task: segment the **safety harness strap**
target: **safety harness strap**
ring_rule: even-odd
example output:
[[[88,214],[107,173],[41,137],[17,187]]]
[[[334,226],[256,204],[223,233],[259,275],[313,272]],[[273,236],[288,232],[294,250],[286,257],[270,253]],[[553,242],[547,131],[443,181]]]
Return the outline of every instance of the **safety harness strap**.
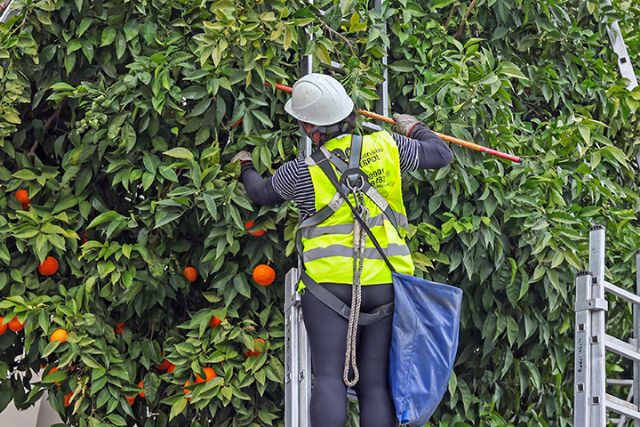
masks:
[[[324,304],[347,320],[349,319],[352,310],[336,296],[312,279],[304,270],[301,274],[301,279],[308,291]],[[373,324],[382,319],[392,314],[393,312],[394,303],[392,302],[381,306],[376,307],[374,311],[367,313],[361,312],[359,317],[358,324],[363,326]]]
[[[385,214],[400,236],[400,227],[407,228],[408,223],[406,217],[402,218],[391,208],[385,198],[369,183],[366,175],[359,167],[360,154],[362,146],[362,137],[359,135],[353,135],[352,140],[352,148],[350,160],[348,165],[336,155],[331,152],[325,147],[321,147],[320,150],[324,155],[342,174],[340,181],[342,185],[351,174],[363,175],[364,181],[362,190],[373,203],[377,205],[380,210]],[[319,166],[321,159],[314,159],[315,164]],[[350,166],[354,163],[357,155],[357,163],[355,167]],[[359,151],[354,151],[353,145],[358,141],[355,148]]]
[[[325,174],[329,180],[334,186],[342,198],[352,211],[355,220],[359,222],[363,229],[367,234],[385,262],[391,271],[395,273],[395,269],[369,227],[350,201],[344,188],[339,182],[335,173],[328,160],[329,159],[324,159],[316,163]]]

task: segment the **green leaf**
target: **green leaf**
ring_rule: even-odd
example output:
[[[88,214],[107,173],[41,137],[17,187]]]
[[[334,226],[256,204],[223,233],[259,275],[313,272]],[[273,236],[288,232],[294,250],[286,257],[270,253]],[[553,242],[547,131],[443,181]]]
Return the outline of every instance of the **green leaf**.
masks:
[[[107,418],[110,422],[117,426],[127,426],[127,423],[123,417],[119,415],[115,414],[110,414]]]
[[[90,18],[83,18],[76,30],[76,34],[79,38],[80,37],[84,34],[94,21],[94,19]]]
[[[54,372],[46,375],[42,380],[43,383],[47,384],[51,384],[60,382],[65,380],[68,376],[65,372],[59,369]]]
[[[100,47],[111,45],[115,39],[116,35],[116,29],[113,27],[108,27],[103,30],[101,38],[101,42]]]
[[[274,126],[273,123],[266,114],[259,110],[251,110],[251,112],[265,127],[270,128]]]
[[[30,170],[26,169],[22,169],[11,175],[15,178],[22,180],[31,181],[29,180],[34,180],[38,177],[35,173]]]
[[[205,113],[211,104],[211,99],[209,98],[205,98],[197,104],[196,105],[192,110],[190,114],[190,117],[196,117],[201,115]]]
[[[193,160],[194,158],[193,153],[189,150],[185,148],[181,147],[177,147],[164,152],[162,153],[168,156],[175,158]]]
[[[182,413],[186,407],[187,403],[187,402],[186,398],[182,397],[174,403],[171,407],[170,413],[169,416],[169,420],[171,420]]]
[[[54,341],[47,344],[47,345],[42,353],[42,357],[47,357],[61,345],[61,341]]]
[[[431,0],[430,3],[432,9],[437,10],[437,9],[445,7],[454,2],[456,0]]]
[[[93,228],[108,222],[120,220],[124,219],[120,214],[114,211],[108,211],[101,214],[92,221],[87,228]]]

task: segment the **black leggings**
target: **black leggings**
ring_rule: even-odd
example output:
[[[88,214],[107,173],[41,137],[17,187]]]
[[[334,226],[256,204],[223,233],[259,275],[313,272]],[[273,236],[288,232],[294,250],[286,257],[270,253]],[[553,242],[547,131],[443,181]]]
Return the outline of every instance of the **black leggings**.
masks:
[[[343,381],[343,373],[346,347],[347,321],[325,305],[309,292],[305,292],[302,297],[302,307],[306,329],[310,340],[312,364],[314,379],[310,408],[311,427],[344,427],[347,417],[346,386]],[[361,427],[396,427],[395,411],[388,384],[388,362],[391,337],[391,315],[374,324],[359,327],[357,341],[357,364],[360,374],[359,382],[355,387],[359,402]],[[393,287],[389,285],[362,286],[362,299],[361,312],[368,312],[381,305],[393,301]],[[351,301],[351,286],[338,284],[322,284],[326,288],[349,306]]]

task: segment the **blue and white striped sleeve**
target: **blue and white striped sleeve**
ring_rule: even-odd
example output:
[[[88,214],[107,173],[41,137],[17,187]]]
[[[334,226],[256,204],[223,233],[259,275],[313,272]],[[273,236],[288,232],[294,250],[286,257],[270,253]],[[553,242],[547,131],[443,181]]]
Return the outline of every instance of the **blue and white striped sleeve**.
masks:
[[[272,184],[275,191],[286,200],[292,200],[295,198],[296,188],[300,174],[300,159],[295,159],[285,163],[278,168],[274,174],[272,180]]]
[[[451,163],[453,159],[453,153],[449,146],[425,125],[419,124],[414,129],[411,134],[411,138],[393,133],[391,134],[398,145],[401,171],[404,172],[409,172],[421,169],[436,169],[444,167]]]
[[[391,133],[398,147],[401,173],[415,171],[418,169],[419,158],[418,155],[418,141],[396,133]]]

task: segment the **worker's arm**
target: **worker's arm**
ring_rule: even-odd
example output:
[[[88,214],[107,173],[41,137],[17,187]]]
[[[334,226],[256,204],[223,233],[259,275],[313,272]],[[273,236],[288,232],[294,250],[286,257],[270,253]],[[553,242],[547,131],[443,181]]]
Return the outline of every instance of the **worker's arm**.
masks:
[[[241,165],[241,179],[249,197],[253,202],[259,205],[276,205],[281,203],[285,200],[273,189],[272,178],[264,178],[253,168],[251,153],[245,151],[241,151],[232,158],[231,162],[240,161]]]
[[[396,129],[402,134],[393,134],[394,139],[398,145],[400,157],[400,164],[402,172],[413,171],[420,169],[436,169],[444,167],[451,163],[453,159],[453,153],[447,143],[440,138],[426,126],[420,122],[415,117],[408,115],[399,115],[393,115],[397,122]]]
[[[264,178],[255,170],[251,162],[243,161],[242,166],[241,179],[249,197],[256,205],[278,205],[285,201],[275,190],[272,183],[273,179],[272,177]]]

